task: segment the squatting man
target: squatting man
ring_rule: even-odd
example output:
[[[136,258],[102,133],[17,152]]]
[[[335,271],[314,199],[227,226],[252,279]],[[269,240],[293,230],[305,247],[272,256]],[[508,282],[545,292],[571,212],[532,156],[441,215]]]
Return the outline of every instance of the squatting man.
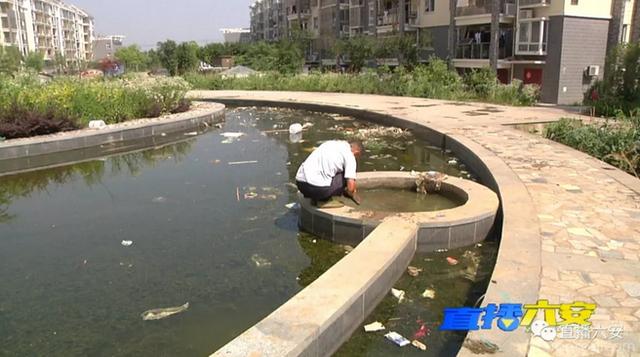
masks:
[[[319,146],[302,164],[297,172],[296,181],[298,188],[305,198],[309,198],[313,204],[321,208],[337,208],[345,206],[339,201],[334,197],[344,195],[352,199],[356,204],[360,204],[361,200],[357,193],[356,176],[357,163],[355,158],[359,158],[363,150],[362,144],[358,142],[336,141],[328,141]]]

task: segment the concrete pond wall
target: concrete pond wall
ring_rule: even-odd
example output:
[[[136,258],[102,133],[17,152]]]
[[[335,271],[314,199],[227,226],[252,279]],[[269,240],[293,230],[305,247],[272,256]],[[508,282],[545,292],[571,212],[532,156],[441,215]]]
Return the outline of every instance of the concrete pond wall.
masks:
[[[143,119],[109,126],[100,130],[83,129],[51,135],[20,139],[8,140],[0,143],[0,176],[5,175],[75,163],[116,154],[166,145],[185,139],[185,132],[204,130],[210,126],[224,120],[225,108],[222,104],[209,103],[194,110],[161,118],[151,119]]]

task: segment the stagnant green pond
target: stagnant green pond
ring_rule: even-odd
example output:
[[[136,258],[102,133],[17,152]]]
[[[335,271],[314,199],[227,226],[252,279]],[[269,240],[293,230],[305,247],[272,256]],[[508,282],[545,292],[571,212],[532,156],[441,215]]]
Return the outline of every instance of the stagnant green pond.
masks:
[[[401,212],[421,212],[442,210],[454,208],[463,205],[464,201],[460,198],[456,197],[452,194],[448,195],[436,193],[425,195],[414,191],[399,189],[368,189],[364,190],[360,190],[358,194],[362,201],[359,206],[353,201],[344,197],[339,200],[358,211]]]
[[[135,355],[140,356],[203,356],[212,352],[273,311],[345,255],[345,249],[298,232],[297,214],[284,207],[295,199],[295,190],[290,185],[300,162],[323,140],[352,137],[359,129],[369,129],[374,126],[347,118],[299,111],[241,108],[229,111],[224,127],[165,147],[20,175],[0,177],[0,355],[95,356]],[[359,162],[359,170],[436,170],[463,177],[468,175],[455,158],[409,135],[366,140],[367,151]],[[380,336],[357,336],[340,353],[354,355],[376,353],[390,347]],[[470,285],[451,286],[446,280],[428,282],[438,287],[438,296],[463,302],[470,293]],[[143,321],[140,313],[150,309],[183,305],[189,301],[189,310],[163,320]],[[310,122],[315,125],[304,133],[302,142],[293,143],[285,129],[293,122]],[[459,341],[443,339],[442,345],[452,351],[459,347]],[[220,135],[229,132],[245,133],[240,138]],[[437,321],[438,310],[424,318]],[[433,273],[449,274],[444,265]],[[390,310],[383,307],[383,316],[395,315]]]

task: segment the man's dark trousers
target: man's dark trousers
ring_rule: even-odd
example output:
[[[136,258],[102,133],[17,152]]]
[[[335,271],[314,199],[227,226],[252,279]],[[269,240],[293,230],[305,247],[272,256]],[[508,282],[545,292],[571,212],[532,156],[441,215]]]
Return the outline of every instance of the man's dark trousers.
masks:
[[[344,193],[345,184],[344,173],[338,172],[333,178],[330,186],[326,187],[321,187],[312,185],[305,182],[297,181],[297,186],[300,191],[305,197],[315,201],[325,201],[329,199],[334,196],[340,196]]]

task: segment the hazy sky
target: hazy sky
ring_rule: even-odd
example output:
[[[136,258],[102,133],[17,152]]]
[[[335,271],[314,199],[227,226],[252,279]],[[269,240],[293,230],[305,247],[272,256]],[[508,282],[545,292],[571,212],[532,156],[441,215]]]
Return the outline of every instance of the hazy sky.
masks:
[[[137,44],[146,49],[154,47],[157,42],[172,39],[178,41],[194,40],[200,43],[217,42],[222,42],[223,38],[218,29],[228,27],[249,27],[249,6],[253,1],[249,0],[77,0],[65,0],[65,2],[76,5],[88,12],[95,18],[96,33],[102,35],[126,35],[125,44]]]

